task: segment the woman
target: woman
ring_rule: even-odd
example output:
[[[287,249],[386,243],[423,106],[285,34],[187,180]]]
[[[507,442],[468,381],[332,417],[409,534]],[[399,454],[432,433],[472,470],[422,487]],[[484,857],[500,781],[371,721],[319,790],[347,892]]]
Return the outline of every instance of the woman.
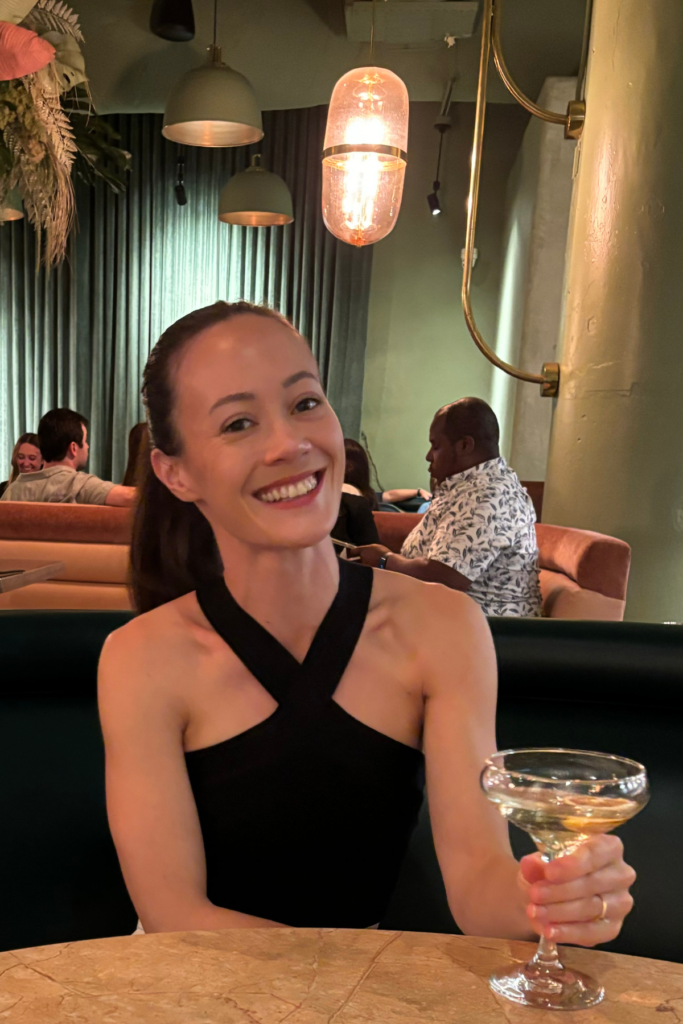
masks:
[[[144,466],[149,457],[149,447],[148,428],[146,422],[140,422],[133,426],[129,432],[128,445],[128,461],[123,480],[123,486],[133,487],[138,485],[141,479]]]
[[[627,889],[635,877],[615,836],[594,837],[572,855],[545,865],[536,853],[516,864],[509,847],[506,823],[478,790],[481,764],[495,746],[496,661],[487,624],[476,604],[459,592],[337,560],[328,534],[337,516],[346,459],[339,424],[325,397],[309,346],[279,314],[244,304],[217,303],[181,319],[164,333],[146,365],[144,390],[152,441],[151,469],[143,483],[132,552],[133,586],[141,615],[108,638],[100,663],[100,708],[106,748],[108,816],[127,885],[146,931],[284,926],[370,927],[383,917],[420,804],[424,749],[434,838],[452,912],[464,932],[527,938],[535,931],[564,942],[592,945],[614,938],[632,902]]]
[[[366,498],[370,503],[372,510],[376,510],[378,506],[377,496],[370,483],[370,468],[367,453],[360,443],[352,439],[344,438],[345,461],[344,480],[342,487],[342,492]]]
[[[11,460],[11,473],[8,481],[0,483],[0,498],[9,485],[15,481],[20,474],[36,472],[43,468],[43,459],[40,451],[38,435],[34,433],[24,433],[18,439],[13,450]]]

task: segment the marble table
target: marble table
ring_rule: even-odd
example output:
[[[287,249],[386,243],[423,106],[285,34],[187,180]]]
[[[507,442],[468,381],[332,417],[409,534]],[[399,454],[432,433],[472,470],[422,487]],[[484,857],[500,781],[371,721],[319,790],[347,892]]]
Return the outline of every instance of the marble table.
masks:
[[[591,1010],[562,1014],[519,1007],[492,994],[485,980],[495,967],[531,956],[531,943],[416,933],[342,930],[265,929],[170,933],[78,942],[0,953],[0,1021],[25,1024],[285,1024],[503,1024],[579,1024],[679,1024],[683,1010],[683,965],[573,948],[565,950],[565,962],[596,974],[606,987],[606,1001]]]

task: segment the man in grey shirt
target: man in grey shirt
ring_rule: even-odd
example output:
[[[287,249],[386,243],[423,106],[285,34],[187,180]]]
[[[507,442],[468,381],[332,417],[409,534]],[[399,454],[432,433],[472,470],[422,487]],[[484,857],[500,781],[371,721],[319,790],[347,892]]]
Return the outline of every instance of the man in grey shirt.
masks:
[[[88,422],[82,415],[69,409],[54,409],[43,415],[38,428],[39,443],[44,462],[42,470],[31,474],[23,474],[6,489],[0,501],[18,501],[93,504],[124,507],[134,505],[136,498],[136,489],[104,481],[93,475],[81,471],[87,465],[89,449],[87,438]]]

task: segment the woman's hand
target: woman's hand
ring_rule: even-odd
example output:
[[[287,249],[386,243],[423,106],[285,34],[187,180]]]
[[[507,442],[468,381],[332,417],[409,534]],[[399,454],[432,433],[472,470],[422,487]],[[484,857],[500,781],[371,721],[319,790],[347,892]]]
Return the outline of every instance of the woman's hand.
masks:
[[[555,942],[592,946],[610,941],[619,935],[624,919],[634,905],[629,890],[637,874],[623,859],[623,844],[617,836],[601,835],[588,840],[570,854],[545,863],[538,852],[524,857],[520,862],[518,881],[528,901],[526,911],[532,927],[539,934]]]

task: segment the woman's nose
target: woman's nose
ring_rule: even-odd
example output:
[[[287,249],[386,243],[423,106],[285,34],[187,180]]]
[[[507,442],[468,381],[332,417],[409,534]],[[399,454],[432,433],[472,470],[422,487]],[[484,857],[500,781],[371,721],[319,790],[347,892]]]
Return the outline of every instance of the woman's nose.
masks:
[[[288,418],[282,418],[273,422],[267,441],[265,460],[267,464],[291,461],[310,451],[312,447],[311,443],[292,420]]]

